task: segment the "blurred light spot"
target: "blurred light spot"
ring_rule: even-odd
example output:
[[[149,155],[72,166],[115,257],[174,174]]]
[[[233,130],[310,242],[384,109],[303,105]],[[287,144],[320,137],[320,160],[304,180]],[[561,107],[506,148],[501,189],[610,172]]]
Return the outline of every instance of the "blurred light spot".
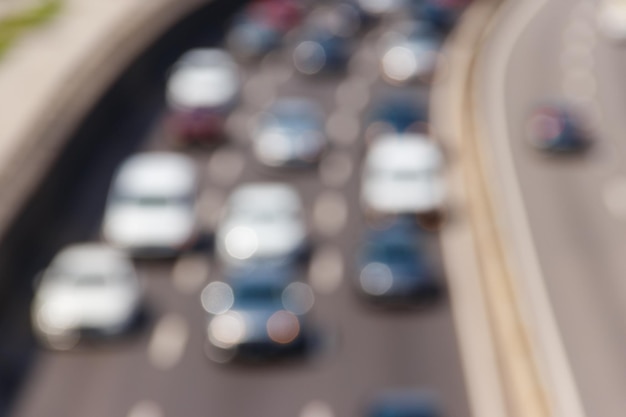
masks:
[[[211,188],[205,188],[202,192],[198,201],[198,208],[199,218],[202,226],[208,230],[213,230],[219,221],[220,213],[222,207],[225,199],[225,197],[219,189]]]
[[[359,279],[362,287],[364,291],[372,295],[383,295],[391,288],[393,281],[392,272],[388,266],[378,262],[374,262],[365,266],[361,272]]]
[[[208,174],[211,181],[220,185],[229,185],[235,182],[241,176],[244,166],[244,159],[242,155],[239,151],[227,149],[222,149],[214,152],[210,158],[208,164]]]
[[[246,328],[244,320],[239,313],[229,312],[225,314],[216,316],[211,321],[209,325],[209,336],[212,342],[218,347],[227,348],[231,347],[239,343],[245,338]]]
[[[418,64],[414,53],[408,48],[400,46],[396,46],[385,53],[383,57],[382,64],[385,75],[392,80],[402,82],[406,81],[414,75],[418,69]]]
[[[328,294],[336,290],[339,286],[343,278],[344,268],[342,255],[338,248],[330,246],[326,246],[317,250],[312,259],[309,269],[309,280],[313,289],[319,293]]]
[[[282,303],[285,309],[297,315],[301,315],[306,313],[313,307],[315,300],[313,292],[307,284],[300,282],[292,282],[283,290],[282,297]]]
[[[234,300],[234,294],[231,287],[227,284],[222,282],[217,281],[208,284],[203,290],[201,294],[201,302],[204,309],[211,314],[221,314],[226,312],[233,306]]]
[[[346,152],[333,152],[321,160],[319,168],[320,179],[324,185],[339,187],[345,185],[350,178],[353,171],[353,165],[352,158]]]
[[[241,226],[239,226],[230,230],[225,237],[225,248],[229,255],[234,258],[242,260],[250,258],[258,249],[258,238],[255,231],[253,229]]]
[[[319,400],[313,400],[304,406],[301,412],[299,417],[334,417],[334,414],[329,404],[323,401]]]
[[[313,209],[314,223],[318,231],[326,235],[332,235],[337,233],[345,226],[348,215],[348,210],[347,203],[342,193],[331,191],[327,191],[318,196]]]
[[[357,140],[360,132],[360,124],[357,115],[350,112],[340,110],[334,112],[328,119],[326,126],[328,137],[334,142],[339,145],[351,145]]]
[[[295,49],[293,53],[293,59],[295,67],[301,72],[308,75],[312,75],[317,73],[322,70],[326,62],[326,55],[322,46],[315,42],[311,41],[302,41]]]
[[[145,400],[139,402],[132,407],[127,416],[128,417],[163,417],[164,415],[160,407],[153,401],[149,401]]]
[[[173,284],[178,291],[189,294],[196,292],[209,277],[210,267],[207,257],[202,255],[187,255],[179,258],[174,265],[172,272]]]
[[[164,370],[172,368],[181,358],[185,348],[188,337],[188,327],[184,317],[173,313],[167,315],[161,319],[154,329],[153,334],[148,346],[148,356],[152,364],[158,369]]]
[[[270,339],[278,343],[285,344],[289,343],[296,339],[300,331],[300,326],[297,317],[293,314],[284,310],[274,312],[267,322],[267,332]]]
[[[335,98],[339,107],[346,107],[356,113],[366,107],[369,102],[370,94],[370,83],[363,77],[356,76],[358,77],[352,77],[340,84],[337,89]]]

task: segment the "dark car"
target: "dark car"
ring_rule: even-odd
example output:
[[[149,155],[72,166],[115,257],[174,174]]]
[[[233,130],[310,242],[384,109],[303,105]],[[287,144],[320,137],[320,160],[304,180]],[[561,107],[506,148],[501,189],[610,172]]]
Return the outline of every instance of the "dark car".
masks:
[[[554,153],[575,153],[583,151],[589,146],[590,142],[589,135],[582,121],[575,110],[567,105],[559,104],[549,104],[538,107],[532,114],[528,122],[528,139],[532,146],[542,151]]]
[[[300,22],[302,15],[302,9],[294,0],[263,0],[253,2],[237,15],[226,37],[227,44],[232,53],[239,58],[245,59],[258,58],[280,46],[286,33],[292,29]]]
[[[410,6],[412,14],[416,18],[429,22],[440,30],[445,32],[450,30],[455,25],[462,13],[469,3],[469,0],[422,0],[412,2]]]
[[[371,128],[377,131],[374,133],[391,132],[401,133],[410,131],[423,132],[426,130],[428,119],[427,105],[426,100],[420,101],[414,91],[409,92],[397,92],[382,99],[376,102],[370,112],[368,119],[368,132]]]
[[[443,417],[435,397],[431,393],[418,390],[401,388],[403,389],[393,389],[385,391],[377,396],[370,405],[366,413],[366,417]]]
[[[358,284],[361,292],[368,300],[386,305],[409,306],[421,305],[436,300],[441,294],[441,286],[438,279],[438,275],[426,252],[426,235],[414,222],[413,218],[405,217],[397,219],[391,226],[381,230],[372,229],[368,231],[365,242],[361,250]]]
[[[236,359],[246,361],[258,361],[284,358],[305,353],[310,339],[310,330],[304,316],[313,305],[313,293],[305,283],[294,281],[290,270],[283,267],[266,266],[240,268],[228,274],[226,282],[211,282],[203,291],[201,297],[203,306],[210,315],[207,327],[207,355],[215,361],[224,362]]]

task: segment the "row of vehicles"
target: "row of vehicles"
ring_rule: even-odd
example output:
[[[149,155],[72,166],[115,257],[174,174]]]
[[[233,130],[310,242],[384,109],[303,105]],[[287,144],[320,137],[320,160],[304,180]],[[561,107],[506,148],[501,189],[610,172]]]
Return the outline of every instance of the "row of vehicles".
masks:
[[[225,40],[228,49],[198,48],[185,52],[171,70],[166,86],[167,126],[176,145],[200,144],[215,146],[227,139],[226,119],[240,103],[243,76],[238,62],[251,62],[280,47],[289,51],[294,69],[307,76],[342,71],[354,51],[354,35],[384,14],[406,11],[408,16],[381,37],[377,47],[380,76],[391,85],[411,85],[414,81],[428,83],[436,66],[443,35],[459,14],[464,2],[416,1],[343,1],[316,7],[306,20],[303,4],[288,0],[263,0],[250,3],[236,18]],[[85,336],[105,337],[124,333],[141,322],[143,311],[143,288],[131,259],[136,258],[171,258],[192,250],[208,250],[199,244],[208,232],[200,227],[198,197],[202,185],[196,161],[181,152],[155,151],[132,155],[119,166],[110,187],[101,228],[102,243],[75,244],[61,250],[39,276],[31,313],[34,332],[47,347],[64,350],[72,348]],[[306,222],[307,213],[298,190],[286,183],[261,181],[242,184],[233,189],[224,205],[210,245],[222,271],[219,280],[211,281],[198,296],[207,316],[205,354],[214,361],[227,362],[236,359],[268,359],[302,354],[318,344],[317,330],[309,315],[316,299],[302,272],[313,248]],[[430,228],[437,228],[445,207],[445,189],[442,178],[444,158],[437,144],[426,135],[427,112],[415,105],[411,91],[375,105],[366,121],[368,147],[363,163],[360,195],[363,214],[370,221],[355,262],[357,273],[353,281],[359,295],[372,303],[390,306],[419,306],[437,300],[442,292],[440,276],[425,247]],[[256,121],[251,137],[252,154],[262,165],[272,168],[306,169],[317,164],[329,150],[324,109],[307,97],[278,98]],[[373,410],[371,416],[436,416],[434,401],[415,396],[413,392],[387,394]]]

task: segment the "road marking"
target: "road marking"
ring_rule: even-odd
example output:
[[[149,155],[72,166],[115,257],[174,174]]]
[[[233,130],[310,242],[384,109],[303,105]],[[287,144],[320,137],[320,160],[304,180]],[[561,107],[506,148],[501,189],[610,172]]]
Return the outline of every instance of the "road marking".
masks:
[[[170,313],[162,318],[157,324],[154,330],[148,346],[148,356],[153,366],[158,369],[163,370],[168,370],[175,366],[181,358],[187,343],[188,337],[188,326],[184,318],[180,314]]]
[[[495,138],[506,138],[502,140],[497,140],[490,144],[499,157],[493,159],[499,161],[501,188],[506,195],[505,202],[512,220],[511,224],[518,247],[518,258],[519,262],[516,266],[520,276],[524,278],[523,283],[529,301],[533,304],[532,312],[527,309],[522,313],[533,321],[532,329],[536,332],[535,339],[539,344],[537,351],[539,355],[539,370],[546,378],[545,390],[551,391],[552,407],[555,416],[580,417],[585,416],[578,389],[556,320],[539,263],[527,211],[524,202],[511,146],[509,121],[506,112],[506,74],[515,46],[524,31],[547,3],[547,0],[536,0],[520,3],[517,7],[516,12],[510,16],[506,31],[495,40],[493,53],[498,59],[492,62],[487,93],[490,107],[488,115]],[[565,40],[587,38],[594,35],[589,25],[569,26]]]
[[[317,197],[313,210],[313,217],[316,230],[323,234],[328,236],[336,234],[346,225],[348,213],[347,203],[343,194],[335,191],[325,191]]]
[[[213,153],[208,162],[207,169],[210,181],[220,185],[230,185],[237,181],[243,172],[245,162],[241,151],[229,149],[219,149]]]
[[[218,224],[225,198],[224,194],[219,189],[213,188],[205,188],[202,192],[198,200],[197,209],[200,222],[203,228],[207,230],[214,230],[217,225]]]
[[[336,151],[328,155],[321,160],[319,167],[319,173],[321,182],[325,185],[331,187],[340,187],[346,184],[352,175],[353,169],[353,161],[349,154],[345,152]]]
[[[313,400],[304,406],[300,413],[300,417],[334,417],[334,414],[329,404],[323,401],[319,400]]]
[[[345,109],[337,109],[328,119],[326,126],[327,135],[335,144],[339,145],[348,146],[354,144],[358,138],[360,133],[360,124],[357,115]]]
[[[336,91],[335,97],[338,107],[345,107],[354,112],[360,112],[368,105],[370,97],[370,84],[368,80],[361,76],[355,76],[347,79],[339,85]]]
[[[312,288],[317,292],[321,294],[329,294],[333,292],[338,288],[342,281],[344,276],[344,266],[342,254],[338,248],[330,245],[318,249],[314,254],[309,267],[309,282]]]
[[[182,293],[188,294],[192,294],[197,292],[209,278],[210,266],[207,256],[196,254],[181,256],[175,263],[172,269],[172,280],[175,288]]]
[[[163,417],[164,415],[161,408],[156,402],[144,400],[139,402],[133,406],[127,415],[127,417]]]

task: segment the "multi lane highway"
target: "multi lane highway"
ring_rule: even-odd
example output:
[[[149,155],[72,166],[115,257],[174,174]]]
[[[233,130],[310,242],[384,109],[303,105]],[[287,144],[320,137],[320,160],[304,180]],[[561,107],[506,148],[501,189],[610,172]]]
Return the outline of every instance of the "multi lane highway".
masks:
[[[541,322],[544,340],[551,340],[543,346],[546,353],[541,371],[553,378],[550,382],[561,399],[558,415],[622,416],[626,407],[626,362],[623,352],[626,345],[626,280],[625,233],[626,171],[624,165],[626,150],[623,139],[626,123],[623,113],[626,103],[622,80],[626,62],[626,50],[621,45],[608,41],[598,29],[596,21],[598,2],[583,0],[528,0],[509,3],[500,13],[481,57],[476,88],[476,102],[481,114],[479,122],[484,128],[486,144],[492,149],[493,181],[502,197],[502,212],[512,244],[512,256],[519,264],[520,288],[528,288],[531,313]],[[566,158],[543,155],[531,148],[526,140],[526,121],[534,106],[555,99],[576,104],[582,118],[589,126],[594,140],[589,153],[578,157]]]
[[[228,121],[229,141],[215,149],[173,147],[164,123],[163,82],[167,66],[189,46],[217,44],[223,28],[204,29],[219,16],[211,8],[177,28],[130,69],[79,128],[72,142],[74,149],[63,156],[52,175],[28,208],[34,213],[50,212],[43,222],[28,225],[26,237],[12,236],[20,255],[16,266],[5,260],[4,268],[23,280],[13,288],[19,296],[2,314],[11,315],[13,324],[2,323],[15,342],[6,348],[14,360],[14,381],[17,385],[8,415],[22,417],[45,415],[50,417],[107,416],[152,417],[213,415],[220,416],[360,416],[370,396],[387,387],[416,387],[435,391],[447,416],[463,417],[470,416],[449,301],[444,299],[436,305],[421,311],[384,311],[367,307],[356,297],[353,285],[356,255],[364,226],[359,200],[360,165],[365,149],[362,129],[369,106],[393,89],[379,80],[373,45],[386,23],[372,29],[357,44],[346,73],[313,79],[294,73],[288,54],[274,53],[260,63],[242,66],[244,77],[242,102]],[[202,175],[201,216],[208,233],[215,225],[220,206],[232,188],[247,181],[281,181],[296,185],[303,198],[314,250],[310,265],[301,271],[317,294],[312,316],[324,341],[318,350],[302,361],[254,366],[219,365],[208,360],[203,353],[206,318],[199,301],[199,292],[209,281],[220,279],[220,270],[208,246],[171,261],[140,261],[136,266],[146,289],[149,317],[143,329],[127,339],[60,353],[34,348],[27,331],[31,275],[61,246],[72,241],[100,239],[98,228],[114,167],[132,151],[171,148],[194,158]],[[285,172],[264,170],[252,157],[249,142],[249,128],[255,116],[276,97],[303,95],[319,101],[327,115],[327,132],[332,147],[318,167],[305,172]],[[432,235],[432,256],[438,257],[439,243]],[[416,88],[415,95],[426,100],[427,90]]]

